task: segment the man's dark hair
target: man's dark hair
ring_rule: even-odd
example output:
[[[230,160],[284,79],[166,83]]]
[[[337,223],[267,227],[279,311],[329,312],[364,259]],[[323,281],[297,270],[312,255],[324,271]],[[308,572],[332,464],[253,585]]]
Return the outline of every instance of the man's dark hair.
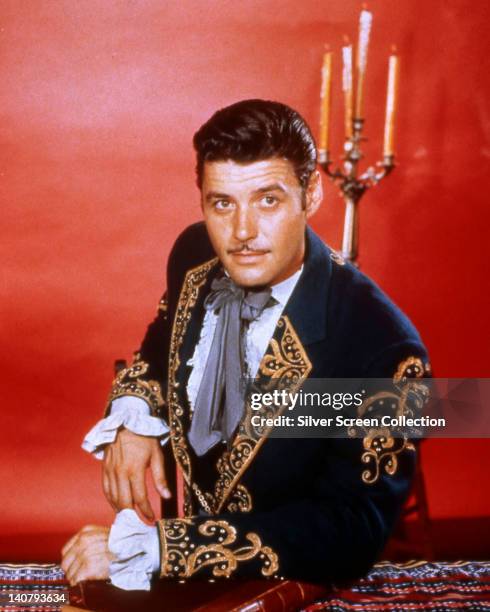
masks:
[[[283,157],[290,161],[300,184],[304,190],[316,165],[317,156],[315,142],[308,126],[299,113],[286,105],[278,102],[256,99],[250,99],[241,101],[217,111],[194,135],[193,142],[197,155],[197,184],[200,189],[202,185],[203,169],[205,161],[222,161],[231,160],[238,163],[250,163],[276,157]]]

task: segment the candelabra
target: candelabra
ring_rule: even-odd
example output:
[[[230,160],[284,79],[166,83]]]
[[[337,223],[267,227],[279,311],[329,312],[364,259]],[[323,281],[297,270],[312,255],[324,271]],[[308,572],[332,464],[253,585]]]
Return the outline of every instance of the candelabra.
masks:
[[[344,45],[342,49],[342,88],[344,96],[345,142],[342,168],[331,169],[332,161],[329,155],[329,148],[332,69],[332,53],[327,46],[323,58],[320,98],[321,102],[320,115],[320,133],[318,155],[319,165],[340,189],[345,201],[345,215],[342,246],[342,257],[356,265],[359,249],[359,202],[366,190],[378,183],[394,169],[394,123],[396,106],[399,60],[394,47],[389,58],[383,154],[383,160],[370,167],[361,174],[359,170],[359,163],[362,158],[361,143],[366,139],[362,137],[364,122],[363,116],[364,84],[366,73],[368,46],[372,22],[372,14],[364,7],[360,14],[359,25],[359,34],[356,58],[356,72],[354,76],[353,53],[354,49],[347,36],[344,37]]]
[[[322,169],[333,182],[339,186],[345,202],[345,211],[343,235],[341,252],[344,259],[356,265],[359,249],[359,203],[366,190],[376,185],[394,169],[394,155],[384,155],[382,161],[376,162],[375,166],[370,166],[363,173],[359,175],[359,163],[363,156],[361,149],[361,142],[367,140],[362,135],[365,120],[356,117],[352,121],[352,135],[345,142],[342,168],[331,169],[333,162],[329,155],[329,151],[324,149],[318,151],[319,164]]]

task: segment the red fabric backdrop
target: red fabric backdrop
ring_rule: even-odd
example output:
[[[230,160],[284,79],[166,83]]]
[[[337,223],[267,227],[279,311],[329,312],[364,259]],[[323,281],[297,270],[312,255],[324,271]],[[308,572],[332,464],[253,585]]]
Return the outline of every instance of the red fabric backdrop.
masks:
[[[360,2],[352,0],[308,0],[190,1],[128,0],[79,2],[72,0],[23,2],[3,0],[0,18],[1,127],[0,178],[2,201],[0,250],[3,275],[1,309],[2,442],[1,447],[2,533],[74,531],[87,522],[110,522],[112,514],[101,493],[99,464],[79,448],[84,434],[101,415],[115,358],[131,356],[164,288],[166,257],[177,232],[200,217],[193,171],[192,134],[215,109],[247,96],[281,100],[300,110],[313,126],[317,126],[321,55],[325,41],[334,49],[333,146],[340,154],[342,138],[339,49],[345,32],[354,38]],[[489,102],[485,96],[488,2],[456,0],[371,1],[374,21],[366,87],[367,155],[372,161],[380,154],[388,53],[392,43],[397,43],[402,61],[397,147],[399,166],[392,177],[363,199],[361,223],[361,265],[411,316],[429,347],[435,372],[439,376],[489,376],[488,287],[485,266],[489,217],[485,194],[489,153]],[[424,460],[433,517],[489,515],[487,440],[427,442]],[[333,247],[339,247],[344,209],[334,187],[327,185],[325,203],[312,225]]]

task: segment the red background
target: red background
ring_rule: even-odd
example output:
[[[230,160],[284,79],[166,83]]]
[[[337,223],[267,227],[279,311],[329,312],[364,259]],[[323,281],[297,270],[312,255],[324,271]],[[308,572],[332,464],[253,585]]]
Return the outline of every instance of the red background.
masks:
[[[111,379],[114,358],[130,356],[140,340],[165,284],[165,260],[177,232],[200,217],[191,143],[193,132],[218,108],[248,96],[281,100],[298,109],[317,130],[322,47],[327,41],[334,51],[333,148],[340,155],[343,126],[339,52],[344,33],[355,39],[360,3],[353,0],[315,1],[270,0],[186,2],[150,0],[33,1],[2,0],[0,20],[1,118],[0,180],[2,200],[0,253],[3,273],[1,308],[2,442],[0,448],[2,535],[73,532],[86,523],[109,523],[113,517],[100,488],[100,464],[79,448],[84,434],[101,415]],[[411,317],[426,341],[437,376],[489,376],[488,294],[486,277],[488,206],[485,200],[490,152],[485,60],[488,16],[487,1],[372,0],[374,20],[366,86],[366,157],[374,161],[381,151],[387,59],[391,44],[396,42],[402,61],[397,140],[398,167],[391,178],[363,198],[361,223],[361,265]],[[480,517],[489,515],[487,456],[490,447],[487,440],[427,441],[424,462],[432,517]],[[326,182],[326,201],[311,225],[333,246],[339,248],[344,208],[335,188]]]

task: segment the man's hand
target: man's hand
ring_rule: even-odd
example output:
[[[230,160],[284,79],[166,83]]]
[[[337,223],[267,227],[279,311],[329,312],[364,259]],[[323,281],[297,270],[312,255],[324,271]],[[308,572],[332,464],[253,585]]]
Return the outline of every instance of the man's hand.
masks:
[[[109,552],[108,543],[110,528],[92,525],[89,525],[84,527],[65,544],[62,550],[62,559],[61,566],[68,580],[72,586],[83,580],[105,580],[109,578],[109,563],[116,558]]]
[[[146,469],[150,467],[155,488],[163,498],[168,499],[172,496],[166,484],[163,455],[159,441],[155,438],[135,434],[128,430],[124,429],[119,432],[115,441],[106,447],[104,452],[103,471],[103,487],[105,495],[109,502],[117,512],[125,508],[133,508],[148,520],[153,521],[155,517],[148,499],[145,479]]]

